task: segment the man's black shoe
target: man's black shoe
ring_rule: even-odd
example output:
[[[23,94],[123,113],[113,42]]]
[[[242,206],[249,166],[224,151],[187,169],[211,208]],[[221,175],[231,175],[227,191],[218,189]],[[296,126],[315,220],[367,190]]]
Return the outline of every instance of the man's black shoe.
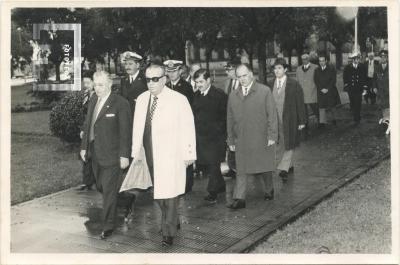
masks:
[[[287,182],[288,178],[288,172],[283,170],[281,171],[280,171],[279,175],[281,178],[283,182]]]
[[[113,234],[113,229],[109,229],[109,230],[102,231],[102,232],[100,236],[101,239],[103,240],[109,237]]]
[[[236,200],[230,205],[227,207],[233,210],[242,209],[240,208],[245,208],[246,206],[245,200],[239,199]]]
[[[88,185],[84,184],[82,185],[77,188],[78,191],[82,191],[86,190],[90,191],[88,190],[92,190],[92,189],[91,185]]]
[[[131,218],[133,213],[134,203],[136,199],[136,195],[134,193],[130,199],[129,197],[129,201],[127,207],[126,205],[124,220],[125,218],[125,222],[128,222],[130,218]]]
[[[210,203],[216,203],[217,201],[217,196],[209,194],[209,196],[208,194],[205,198],[204,196],[204,200]]]
[[[171,236],[163,236],[162,245],[163,246],[165,247],[172,246],[173,242],[173,237]]]
[[[274,191],[272,188],[271,192],[267,193],[265,193],[264,198],[264,200],[268,201],[269,200],[273,200],[274,198]]]

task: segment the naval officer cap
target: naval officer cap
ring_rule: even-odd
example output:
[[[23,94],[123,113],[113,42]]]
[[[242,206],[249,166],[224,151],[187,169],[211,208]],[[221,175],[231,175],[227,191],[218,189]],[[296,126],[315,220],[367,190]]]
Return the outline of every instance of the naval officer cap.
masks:
[[[164,61],[165,70],[168,72],[172,72],[178,70],[179,70],[179,68],[183,65],[183,61],[173,60],[166,60],[168,61]]]
[[[122,54],[122,61],[125,61],[130,59],[133,60],[138,61],[142,60],[143,57],[140,55],[134,52],[128,51],[127,51]]]

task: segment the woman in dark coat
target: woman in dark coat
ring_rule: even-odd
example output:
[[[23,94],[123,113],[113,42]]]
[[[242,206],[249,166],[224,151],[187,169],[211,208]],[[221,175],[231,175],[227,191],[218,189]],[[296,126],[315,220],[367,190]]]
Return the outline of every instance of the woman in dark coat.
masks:
[[[318,91],[318,102],[320,110],[320,125],[323,126],[327,123],[327,119],[326,112],[329,112],[331,115],[332,124],[336,125],[336,106],[340,104],[340,99],[338,91],[336,85],[336,71],[334,67],[328,64],[325,56],[321,55],[319,58],[319,67],[315,71],[314,77],[314,81]]]
[[[303,90],[297,81],[287,76],[286,73],[288,66],[283,58],[277,58],[274,64],[274,71],[276,78],[273,79],[268,85],[272,90],[278,115],[278,131],[279,133],[277,149],[277,169],[281,171],[279,174],[284,182],[288,180],[288,173],[293,170],[293,158],[294,150],[300,143],[300,132],[305,126],[305,114]]]

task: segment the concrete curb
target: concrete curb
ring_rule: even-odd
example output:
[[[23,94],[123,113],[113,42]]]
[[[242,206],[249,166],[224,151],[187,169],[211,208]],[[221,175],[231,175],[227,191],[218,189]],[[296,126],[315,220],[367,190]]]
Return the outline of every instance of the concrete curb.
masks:
[[[361,166],[339,178],[337,181],[328,186],[323,190],[300,202],[290,210],[276,220],[263,226],[246,237],[241,239],[235,244],[224,250],[222,253],[247,253],[272,234],[278,229],[294,221],[307,212],[311,208],[333,195],[336,191],[357,179],[363,174],[376,166],[385,159],[390,158],[390,153],[381,156],[373,158],[366,163],[366,165]]]

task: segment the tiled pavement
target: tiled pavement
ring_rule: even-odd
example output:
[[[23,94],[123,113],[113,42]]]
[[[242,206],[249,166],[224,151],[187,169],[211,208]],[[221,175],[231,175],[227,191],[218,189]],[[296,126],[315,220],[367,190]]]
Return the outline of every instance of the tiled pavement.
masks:
[[[101,228],[99,222],[101,211],[101,195],[95,191],[82,192],[71,189],[11,207],[11,252],[18,253],[156,253],[164,252],[185,253],[234,253],[245,252],[258,241],[320,201],[335,190],[389,155],[387,140],[378,129],[378,110],[372,106],[364,106],[362,123],[357,127],[352,125],[348,105],[343,105],[337,127],[329,127],[323,131],[313,129],[312,136],[295,151],[295,171],[286,184],[282,184],[278,176],[274,177],[276,199],[268,202],[262,201],[262,196],[253,184],[249,185],[247,208],[236,211],[225,208],[226,196],[221,195],[217,204],[208,205],[201,199],[205,196],[206,178],[195,178],[194,191],[181,200],[180,208],[182,227],[172,247],[163,249],[159,232],[160,212],[157,205],[153,202],[149,194],[144,193],[139,197],[132,222],[128,225],[123,224],[122,211],[120,215],[120,225],[115,234],[107,240],[99,240]],[[226,181],[230,187],[231,181]]]

